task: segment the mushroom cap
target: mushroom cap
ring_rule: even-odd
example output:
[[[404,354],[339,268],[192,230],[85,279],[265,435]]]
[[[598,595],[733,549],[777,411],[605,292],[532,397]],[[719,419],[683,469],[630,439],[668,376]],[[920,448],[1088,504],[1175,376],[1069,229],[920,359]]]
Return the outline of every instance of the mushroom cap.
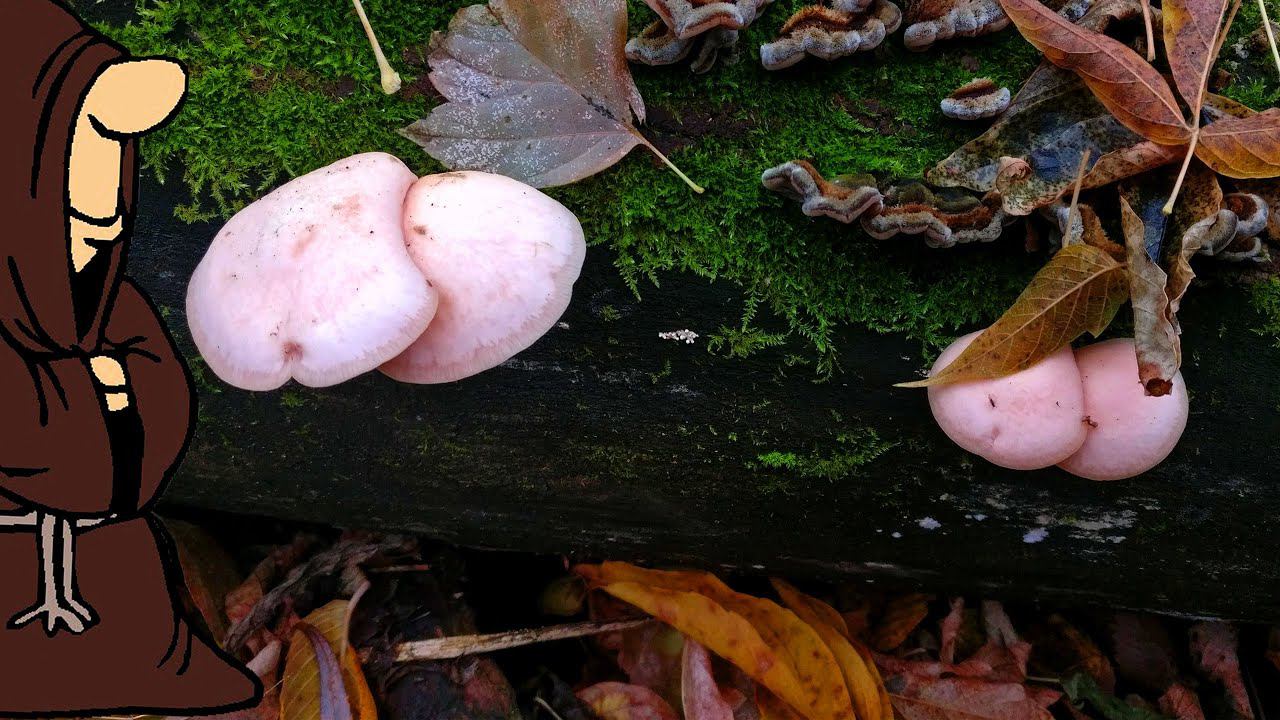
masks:
[[[1093,480],[1116,480],[1132,477],[1153,468],[1165,459],[1176,445],[1186,426],[1189,411],[1187,390],[1180,371],[1174,375],[1171,393],[1161,397],[1147,396],[1140,380],[1133,338],[1121,338],[1090,345],[1077,351],[1076,358],[1082,380],[1089,426],[1086,439],[1080,450],[1060,464],[1063,469],[1078,476]]]
[[[1085,441],[1087,427],[1084,423],[1084,393],[1071,349],[1066,346],[1026,370],[1001,378],[932,386],[928,388],[930,406],[941,429],[957,444],[999,466],[1021,470],[1037,469],[1055,465],[1075,453]],[[953,361],[980,333],[975,332],[958,339],[941,354],[931,371],[935,374]]]
[[[401,225],[403,200],[416,177],[398,158],[381,152],[352,156],[292,180],[240,211],[220,230],[192,276],[187,295],[187,316],[196,345],[214,373],[230,384],[247,390],[271,390],[294,378],[304,385],[319,387],[336,384],[373,369],[402,352],[426,328],[435,312],[438,297],[407,253]]]
[[[424,176],[409,191],[405,202],[404,231],[410,254],[440,295],[438,313],[426,331],[403,353],[381,367],[393,379],[416,383],[443,383],[460,379],[497,366],[534,343],[555,324],[568,305],[586,253],[584,233],[575,215],[558,202],[534,188],[505,176],[469,171]]]

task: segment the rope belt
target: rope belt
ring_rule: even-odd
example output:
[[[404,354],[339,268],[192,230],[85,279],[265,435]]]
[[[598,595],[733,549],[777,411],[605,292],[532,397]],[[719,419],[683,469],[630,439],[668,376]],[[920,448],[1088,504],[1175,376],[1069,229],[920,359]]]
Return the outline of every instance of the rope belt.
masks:
[[[37,511],[0,513],[0,528],[30,529],[37,537],[37,552],[42,568],[40,579],[40,598],[33,606],[20,612],[8,621],[8,628],[16,629],[41,619],[47,633],[52,634],[62,625],[73,634],[80,634],[97,622],[97,617],[93,610],[76,597],[74,554],[75,531],[94,527],[109,518],[69,520],[39,510]]]

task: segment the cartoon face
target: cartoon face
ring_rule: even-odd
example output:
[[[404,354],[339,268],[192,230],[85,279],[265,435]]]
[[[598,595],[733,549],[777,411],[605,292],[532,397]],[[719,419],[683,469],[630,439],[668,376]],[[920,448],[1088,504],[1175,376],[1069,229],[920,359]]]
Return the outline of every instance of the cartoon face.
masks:
[[[121,193],[121,170],[124,140],[147,132],[161,125],[175,112],[186,90],[186,76],[180,64],[164,59],[146,59],[119,62],[110,66],[100,74],[86,93],[74,125],[68,171],[71,258],[74,271],[80,272],[97,253],[98,248],[118,239],[123,234],[123,211]]]

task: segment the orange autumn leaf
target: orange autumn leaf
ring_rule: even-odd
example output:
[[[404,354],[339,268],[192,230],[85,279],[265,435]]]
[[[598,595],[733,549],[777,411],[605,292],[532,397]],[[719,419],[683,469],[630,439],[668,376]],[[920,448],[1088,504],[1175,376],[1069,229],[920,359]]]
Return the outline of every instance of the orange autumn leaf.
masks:
[[[881,693],[884,684],[879,681],[878,674],[874,675],[845,633],[832,624],[833,619],[843,625],[843,619],[836,610],[822,601],[804,594],[783,580],[774,578],[770,581],[786,606],[816,631],[833,653],[842,672],[859,720],[881,720]]]
[[[663,571],[644,569],[625,563],[608,562],[595,566],[579,566],[575,570],[593,584],[619,597],[611,588],[617,584],[638,584],[646,588],[693,593],[708,598],[729,612],[745,619],[797,681],[795,686],[768,687],[811,720],[847,720],[854,715],[852,703],[835,658],[817,633],[790,611],[769,600],[738,593],[710,573],[691,571]],[[682,627],[655,615],[699,641],[713,652],[735,662],[720,652],[715,644],[706,641]]]
[[[1036,0],[1000,0],[1003,9],[1025,38],[1057,66],[1075,71],[1098,99],[1120,123],[1150,140],[1164,145],[1185,145],[1190,141],[1191,133],[1172,90],[1159,72],[1128,46],[1102,34],[1074,24]]]
[[[803,716],[799,714],[796,710],[769,691],[758,687],[755,696],[756,706],[761,720],[803,720]]]
[[[889,600],[871,637],[871,644],[877,651],[888,652],[902,644],[927,616],[930,596],[916,593],[899,596]]]
[[[352,720],[352,714],[338,660],[325,637],[313,626],[305,622],[299,622],[294,630],[286,658],[280,697],[281,720]]]
[[[1271,108],[1266,111],[1243,117],[1226,117],[1215,121],[1201,129],[1195,155],[1215,171],[1228,177],[1242,179],[1275,177],[1280,174],[1280,108]]]
[[[303,620],[322,634],[336,655],[340,653],[343,685],[350,703],[354,720],[377,720],[376,704],[356,652],[350,646],[348,640],[350,600],[334,600],[310,613]]]
[[[1206,79],[1212,69],[1216,56],[1219,32],[1229,0],[1165,0],[1161,6],[1164,43],[1172,76],[1179,92],[1189,104],[1197,104],[1206,85]]]
[[[882,676],[869,649],[855,639],[852,644],[862,659],[864,664],[869,670],[876,684],[880,705],[880,713],[882,720],[894,720],[895,713],[891,699]]]

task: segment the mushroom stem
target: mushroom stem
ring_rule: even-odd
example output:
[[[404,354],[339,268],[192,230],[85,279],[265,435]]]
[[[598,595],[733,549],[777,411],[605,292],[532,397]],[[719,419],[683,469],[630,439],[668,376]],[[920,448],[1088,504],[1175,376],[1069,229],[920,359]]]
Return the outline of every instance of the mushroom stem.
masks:
[[[380,80],[383,91],[389,95],[396,93],[401,87],[402,83],[399,74],[392,69],[384,54],[379,42],[364,10],[361,0],[353,0],[354,6],[360,21],[371,44],[380,72]]]
[[[1280,73],[1280,50],[1278,50],[1276,41],[1269,19],[1265,3],[1265,0],[1258,0],[1258,4],[1261,16],[1262,24],[1265,30],[1268,40],[1277,68]]]

